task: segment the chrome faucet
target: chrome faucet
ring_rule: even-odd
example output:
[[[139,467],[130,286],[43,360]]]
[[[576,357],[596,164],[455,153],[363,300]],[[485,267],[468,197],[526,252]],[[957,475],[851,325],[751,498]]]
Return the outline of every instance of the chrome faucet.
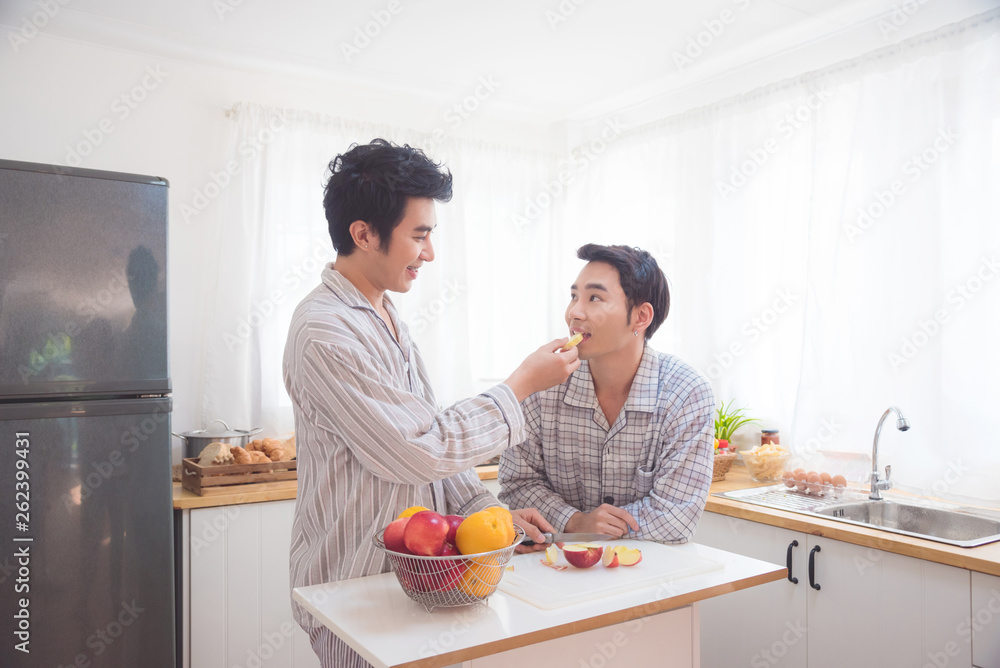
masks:
[[[888,464],[885,468],[885,479],[879,477],[878,452],[879,438],[883,423],[891,412],[895,412],[897,416],[896,426],[898,430],[906,432],[910,427],[909,422],[895,406],[890,406],[883,414],[880,419],[874,437],[872,455],[871,489],[869,499],[874,500],[882,500],[881,492],[889,489],[893,486],[890,480],[892,467]]]

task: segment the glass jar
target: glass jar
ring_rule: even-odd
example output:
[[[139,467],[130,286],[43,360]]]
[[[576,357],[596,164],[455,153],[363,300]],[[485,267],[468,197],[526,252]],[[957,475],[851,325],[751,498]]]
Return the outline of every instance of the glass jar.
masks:
[[[776,445],[780,445],[779,430],[775,429],[762,429],[761,434],[761,445],[766,445],[769,443]]]

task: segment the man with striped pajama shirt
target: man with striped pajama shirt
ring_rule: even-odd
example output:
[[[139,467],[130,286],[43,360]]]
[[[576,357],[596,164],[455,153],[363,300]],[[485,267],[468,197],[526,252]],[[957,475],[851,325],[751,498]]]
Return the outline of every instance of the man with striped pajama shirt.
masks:
[[[468,514],[498,503],[479,481],[472,467],[524,439],[524,418],[519,402],[532,393],[562,383],[579,365],[576,351],[559,352],[565,338],[552,341],[530,354],[505,382],[441,411],[437,407],[424,363],[387,291],[407,293],[424,263],[435,259],[430,236],[436,224],[435,201],[449,201],[453,177],[417,150],[376,139],[333,159],[323,201],[337,259],[322,271],[321,284],[302,300],[293,314],[283,360],[285,386],[292,401],[295,419],[299,481],[290,555],[290,580],[293,588],[388,572],[387,559],[373,547],[372,536],[409,506],[425,506],[443,514]],[[369,664],[293,600],[294,618],[307,632],[324,668],[363,667]],[[516,522],[534,539],[552,528],[535,509],[512,509]]]

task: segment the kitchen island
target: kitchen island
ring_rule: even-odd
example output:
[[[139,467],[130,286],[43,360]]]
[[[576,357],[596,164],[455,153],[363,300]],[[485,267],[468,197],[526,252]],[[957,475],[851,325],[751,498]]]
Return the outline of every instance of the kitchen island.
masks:
[[[499,590],[484,604],[428,611],[407,597],[392,573],[295,589],[292,597],[376,667],[447,666],[465,662],[468,667],[483,668],[529,662],[541,665],[564,666],[618,665],[699,666],[698,601],[778,580],[786,576],[784,567],[700,545],[688,544],[668,548],[719,567],[697,574],[673,579],[668,576],[655,584],[553,609],[543,609]],[[523,555],[524,559],[536,559],[542,555]],[[552,570],[553,579],[564,575]]]
[[[249,665],[269,655],[272,665],[318,666],[306,636],[292,621],[287,575],[287,559],[296,485],[292,482],[238,486],[230,494],[200,497],[174,485],[179,598],[182,666]],[[750,647],[762,647],[759,603],[741,599],[767,598],[766,608],[774,618],[780,596],[788,594],[797,601],[797,614],[790,619],[806,619],[806,590],[824,598],[836,589],[824,586],[821,592],[809,588],[806,564],[810,540],[825,541],[816,576],[828,582],[834,549],[851,550],[848,566],[854,573],[857,556],[866,574],[874,572],[873,564],[898,573],[896,566],[918,567],[935,581],[950,568],[963,569],[943,585],[948,592],[960,585],[964,596],[953,601],[963,617],[977,620],[972,632],[981,651],[1000,658],[1000,579],[1000,542],[973,548],[964,548],[710,496],[695,541],[776,564],[786,563],[788,542],[797,537],[801,545],[793,550],[795,586],[789,581],[770,583],[705,601],[698,613],[703,628],[731,625],[725,645],[739,645],[742,636],[756,636]],[[757,486],[742,466],[734,466],[724,481],[712,484],[712,493]],[[607,626],[594,631],[604,638],[590,642],[584,630],[571,637],[592,650],[616,636]],[[861,619],[856,601],[830,607],[840,620]],[[777,665],[806,666],[790,653]],[[941,596],[935,592],[928,599],[927,610],[940,607]],[[955,628],[940,621],[926,620],[930,628]],[[489,485],[496,472],[480,470],[480,476]],[[705,632],[705,641],[711,649],[717,634]],[[713,658],[703,646],[702,661],[707,667]],[[978,617],[989,615],[993,624],[982,626]],[[921,631],[923,622],[900,626]],[[499,593],[489,604],[493,610],[502,599]],[[1000,668],[1000,661],[974,664]],[[527,653],[540,646],[536,643],[520,650]],[[715,616],[722,610],[729,616],[723,621]],[[628,625],[627,621],[623,638],[632,638]],[[594,667],[605,659],[595,654]],[[892,643],[896,648],[910,644],[902,641]],[[953,659],[950,668],[963,664]],[[749,665],[749,656],[739,665]]]

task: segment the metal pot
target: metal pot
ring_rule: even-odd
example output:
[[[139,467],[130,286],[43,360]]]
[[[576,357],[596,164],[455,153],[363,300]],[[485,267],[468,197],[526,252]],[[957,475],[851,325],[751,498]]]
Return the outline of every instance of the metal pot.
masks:
[[[198,457],[204,447],[213,442],[221,442],[233,446],[245,447],[252,436],[260,432],[263,428],[256,428],[249,430],[235,430],[230,428],[227,423],[220,419],[209,422],[209,427],[216,422],[221,423],[224,429],[216,427],[192,431],[178,434],[172,432],[173,436],[183,439],[185,443],[184,458],[190,458]]]

